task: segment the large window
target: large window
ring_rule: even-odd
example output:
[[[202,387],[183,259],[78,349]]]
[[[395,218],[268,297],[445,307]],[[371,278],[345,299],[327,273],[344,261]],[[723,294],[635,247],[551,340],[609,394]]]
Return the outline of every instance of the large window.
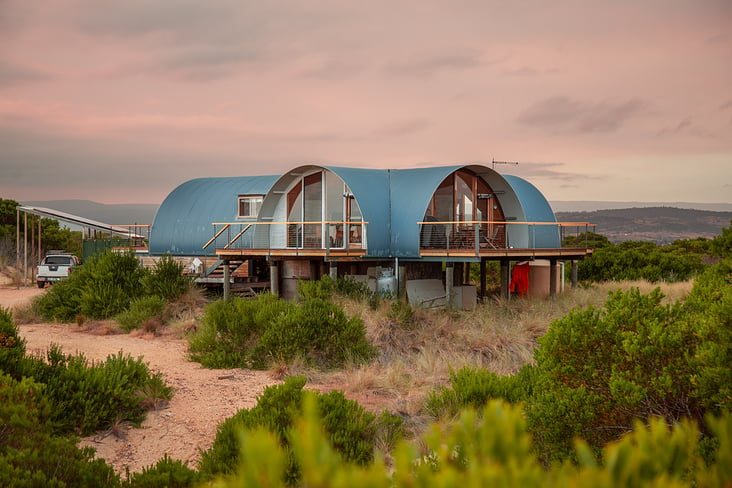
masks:
[[[238,218],[257,218],[263,199],[263,195],[240,195],[238,198]]]

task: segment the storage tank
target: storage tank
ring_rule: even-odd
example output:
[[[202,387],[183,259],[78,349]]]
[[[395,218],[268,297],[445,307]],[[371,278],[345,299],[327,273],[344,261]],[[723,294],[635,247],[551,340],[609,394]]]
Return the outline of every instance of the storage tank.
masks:
[[[528,293],[530,297],[540,297],[545,298],[550,296],[550,261],[538,259],[530,262],[529,277],[529,288]],[[556,288],[557,292],[561,291],[561,282],[560,263],[555,264],[556,272]]]

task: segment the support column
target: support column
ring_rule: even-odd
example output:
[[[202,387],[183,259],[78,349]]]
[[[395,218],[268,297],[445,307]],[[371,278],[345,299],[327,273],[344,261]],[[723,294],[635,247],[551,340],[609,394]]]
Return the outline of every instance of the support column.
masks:
[[[549,278],[550,282],[549,287],[550,298],[553,300],[556,300],[557,290],[557,259],[553,258],[555,259],[550,259],[550,274]]]
[[[449,261],[446,265],[446,306],[449,310],[453,308],[453,292],[454,270],[454,263]]]
[[[26,211],[24,214],[24,268],[23,272],[24,280],[24,286],[28,286],[28,278],[27,274],[28,264],[28,215]]]
[[[223,260],[223,299],[228,300],[230,296],[230,291],[231,285],[230,280],[231,272],[229,264],[229,260]]]
[[[406,266],[400,265],[398,268],[398,297],[402,299],[406,297]]]
[[[486,297],[486,284],[487,280],[486,265],[486,260],[481,258],[480,265],[480,297]]]
[[[571,267],[571,286],[573,289],[577,287],[578,277],[578,261],[576,260],[572,260]]]
[[[338,276],[338,263],[336,262],[331,261],[329,264],[329,275],[332,280],[337,280]]]
[[[16,275],[15,279],[16,283],[16,287],[19,288],[20,286],[19,280],[17,278],[19,272],[20,262],[20,210],[16,208],[16,250],[15,261]]]
[[[278,296],[280,295],[279,286],[279,280],[278,263],[275,261],[270,261],[270,290],[273,295]]]
[[[510,291],[509,287],[510,283],[510,262],[506,260],[500,260],[500,267],[501,299],[506,300],[510,300]]]
[[[471,263],[470,262],[466,262],[465,264],[464,262],[464,276],[462,284],[469,284],[470,282]]]

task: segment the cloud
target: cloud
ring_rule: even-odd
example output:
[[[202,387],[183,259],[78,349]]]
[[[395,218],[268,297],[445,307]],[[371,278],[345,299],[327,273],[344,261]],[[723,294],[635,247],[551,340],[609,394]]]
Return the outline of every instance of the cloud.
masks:
[[[378,136],[395,137],[409,135],[421,132],[430,127],[430,122],[424,118],[414,118],[410,119],[401,120],[388,124],[373,131],[374,135]]]
[[[490,64],[482,59],[482,55],[478,50],[467,49],[460,52],[449,52],[438,54],[420,54],[411,56],[406,59],[392,60],[386,67],[387,71],[395,74],[420,77],[430,76],[438,73],[445,72],[468,70],[484,66]]]
[[[538,127],[558,128],[581,133],[606,132],[614,132],[621,128],[628,120],[646,108],[646,103],[636,97],[626,101],[613,103],[609,102],[590,103],[572,99],[566,96],[555,96],[536,102],[519,115],[518,121],[523,124]]]
[[[566,165],[560,162],[519,162],[519,164],[512,168],[511,173],[528,179],[537,178],[541,178],[562,181],[566,184],[577,181],[600,179],[601,177],[591,176],[587,174],[567,171],[563,169]]]
[[[20,84],[31,82],[47,81],[53,79],[52,75],[46,71],[25,65],[18,64],[6,61],[0,60],[0,88]]]

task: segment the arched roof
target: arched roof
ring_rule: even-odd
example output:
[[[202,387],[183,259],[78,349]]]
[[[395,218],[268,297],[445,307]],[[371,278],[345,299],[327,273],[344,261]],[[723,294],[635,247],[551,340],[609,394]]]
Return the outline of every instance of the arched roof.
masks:
[[[238,220],[238,196],[246,194],[266,194],[279,176],[250,176],[248,177],[213,177],[193,179],[181,184],[168,195],[159,208],[155,216],[151,230],[149,247],[151,255],[159,255],[167,253],[174,255],[197,256],[205,255],[202,247],[213,235],[212,222],[232,222]]]
[[[154,219],[150,241],[150,254],[203,255],[202,245],[213,236],[212,222],[232,222],[237,220],[237,195],[262,193],[265,197],[257,221],[271,220],[280,199],[291,186],[306,174],[316,171],[325,170],[335,174],[348,186],[357,202],[367,226],[368,258],[419,258],[419,222],[423,220],[428,203],[443,180],[460,169],[470,170],[485,180],[494,192],[502,208],[507,222],[556,222],[551,206],[538,189],[522,178],[500,174],[490,168],[479,165],[463,165],[389,170],[310,165],[305,165],[293,169],[280,176],[200,178],[183,183],[172,192],[161,205]],[[532,226],[525,224],[508,224],[507,236],[510,246],[518,248],[561,248],[558,228],[554,226]],[[264,227],[255,229],[256,236],[264,232]]]
[[[527,181],[519,177],[510,175],[503,175],[503,178],[508,182],[521,204],[524,222],[556,222],[556,218],[550,204],[539,190],[533,185]],[[535,248],[561,248],[561,241],[558,226],[548,225],[535,225],[528,229],[528,243],[520,247]]]

